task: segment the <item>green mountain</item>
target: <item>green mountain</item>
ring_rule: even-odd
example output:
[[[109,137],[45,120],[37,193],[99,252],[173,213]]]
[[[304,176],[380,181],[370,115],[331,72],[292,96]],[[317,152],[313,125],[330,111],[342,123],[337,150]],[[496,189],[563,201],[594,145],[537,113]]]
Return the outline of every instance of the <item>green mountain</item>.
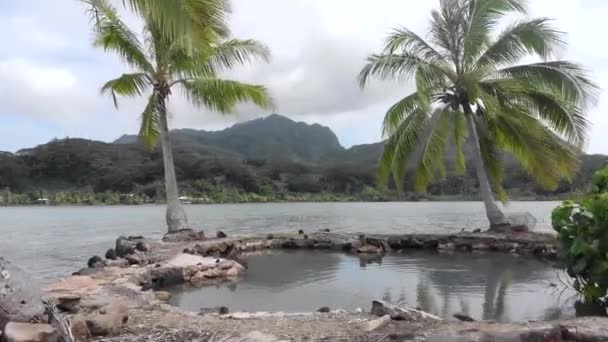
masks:
[[[366,199],[396,199],[396,192],[378,192],[375,174],[377,161],[384,143],[353,146],[347,149],[341,146],[337,137],[329,128],[317,124],[309,125],[277,115],[245,122],[220,131],[203,131],[184,129],[172,131],[175,165],[182,192],[195,197],[212,197],[212,201],[240,201],[263,198],[293,199],[294,194],[334,194]],[[136,136],[126,135],[111,143],[80,139],[61,139],[15,153],[0,152],[0,191],[27,194],[18,201],[34,200],[42,194],[52,194],[69,191],[89,194],[85,202],[99,201],[91,198],[90,194],[123,193],[152,199],[163,197],[162,157],[158,149],[148,149],[140,144]],[[559,196],[583,188],[592,173],[608,162],[608,157],[603,155],[583,155],[579,174],[571,182],[564,182],[554,191],[543,191],[512,157],[506,155],[504,159],[504,187],[516,198],[543,198]],[[477,182],[471,166],[463,176],[448,172],[447,178],[438,180],[429,187],[429,193],[438,196],[451,196],[457,198],[476,198]],[[82,201],[82,196],[62,194],[61,200],[70,203]],[[403,186],[406,191],[411,191],[410,180],[406,179]]]
[[[290,160],[307,163],[317,162],[324,156],[330,153],[343,150],[337,137],[330,128],[316,124],[311,125],[301,122],[295,122],[283,116],[274,114],[264,118],[253,120],[238,124],[220,131],[210,131],[186,129],[180,129],[172,131],[173,139],[180,144],[198,144],[218,148],[238,154],[245,158],[254,159],[271,159],[281,155]],[[125,135],[113,142],[117,144],[133,143],[137,141],[137,136]]]

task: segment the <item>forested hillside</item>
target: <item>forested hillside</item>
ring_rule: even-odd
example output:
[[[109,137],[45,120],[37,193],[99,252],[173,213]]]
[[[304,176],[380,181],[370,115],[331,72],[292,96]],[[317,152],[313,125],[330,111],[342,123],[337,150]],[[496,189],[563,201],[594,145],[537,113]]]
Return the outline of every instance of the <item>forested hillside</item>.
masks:
[[[230,202],[284,200],[384,200],[438,198],[475,199],[477,184],[471,166],[463,176],[449,172],[447,177],[434,183],[426,195],[412,194],[408,179],[404,181],[404,194],[398,194],[393,190],[381,190],[377,187],[375,174],[376,164],[382,149],[382,143],[355,146],[346,150],[341,146],[335,134],[327,127],[296,122],[278,115],[239,124],[221,131],[211,132],[181,129],[173,132],[176,170],[180,182],[182,195],[190,197],[195,202]],[[0,196],[2,203],[21,204],[33,203],[40,198],[48,198],[51,203],[134,203],[162,201],[164,188],[162,184],[162,158],[158,149],[151,150],[141,145],[135,136],[124,136],[112,143],[66,138],[14,153],[0,152]],[[571,183],[565,182],[554,192],[543,192],[526,173],[508,156],[504,157],[505,169],[504,185],[513,198],[541,199],[558,197],[583,188],[592,173],[608,162],[608,157],[601,155],[583,155],[579,175]]]

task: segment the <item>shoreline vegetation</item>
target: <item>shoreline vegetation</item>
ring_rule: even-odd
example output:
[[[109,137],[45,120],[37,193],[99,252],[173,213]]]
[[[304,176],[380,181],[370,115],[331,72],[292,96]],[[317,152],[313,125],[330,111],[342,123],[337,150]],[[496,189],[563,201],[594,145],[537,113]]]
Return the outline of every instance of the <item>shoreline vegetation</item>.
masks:
[[[236,189],[223,189],[217,192],[206,194],[185,194],[180,197],[182,204],[190,205],[219,204],[268,203],[309,203],[336,202],[340,203],[359,202],[448,202],[452,201],[463,202],[481,201],[480,197],[474,194],[466,195],[437,195],[414,193],[399,193],[395,191],[387,191],[369,187],[364,189],[361,193],[353,195],[338,193],[284,193],[263,195],[243,192]],[[93,206],[104,205],[108,206],[119,205],[161,205],[166,204],[166,199],[151,198],[141,194],[127,194],[111,192],[98,193],[79,191],[62,191],[46,195],[38,193],[11,193],[6,191],[0,193],[0,207],[21,206]],[[513,201],[562,201],[579,197],[575,194],[541,195],[513,194],[509,197]]]

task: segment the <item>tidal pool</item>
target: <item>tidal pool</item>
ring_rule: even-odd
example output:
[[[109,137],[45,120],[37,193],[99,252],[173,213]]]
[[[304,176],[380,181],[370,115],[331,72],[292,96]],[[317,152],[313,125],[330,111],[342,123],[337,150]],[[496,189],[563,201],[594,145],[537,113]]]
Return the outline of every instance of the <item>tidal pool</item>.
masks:
[[[411,252],[370,257],[324,252],[297,251],[293,252],[277,252],[252,255],[247,258],[248,268],[246,275],[238,282],[198,288],[181,287],[173,289],[172,304],[191,311],[225,305],[232,311],[269,311],[302,312],[314,311],[321,307],[352,310],[359,308],[369,310],[372,300],[381,299],[411,307],[417,307],[437,315],[448,317],[456,313],[464,313],[476,319],[496,320],[500,322],[556,319],[574,317],[573,292],[564,289],[562,282],[567,277],[544,261],[520,257],[502,253],[475,254],[469,253],[442,254],[427,252]]]

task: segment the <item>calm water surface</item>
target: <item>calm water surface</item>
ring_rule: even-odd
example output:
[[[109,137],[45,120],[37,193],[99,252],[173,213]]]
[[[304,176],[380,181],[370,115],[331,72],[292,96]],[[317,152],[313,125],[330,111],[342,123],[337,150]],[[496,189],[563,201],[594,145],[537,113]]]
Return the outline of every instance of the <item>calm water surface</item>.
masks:
[[[483,205],[479,202],[420,202],[416,203],[287,203],[265,204],[197,205],[186,206],[191,225],[212,235],[220,229],[230,234],[252,234],[276,231],[294,231],[300,229],[311,231],[326,228],[340,232],[380,232],[385,233],[428,232],[457,232],[464,228],[470,230],[487,226]],[[103,255],[108,248],[112,247],[118,235],[142,235],[159,239],[165,229],[164,218],[164,206],[102,206],[97,207],[0,207],[0,254],[16,262],[40,278],[46,281],[73,271],[83,266],[87,259],[94,254]],[[537,218],[537,230],[550,231],[550,212],[556,206],[557,202],[514,202],[506,210],[510,212],[529,212]]]
[[[362,259],[351,255],[300,251],[255,255],[248,259],[248,271],[241,282],[234,284],[213,286],[200,289],[176,288],[171,303],[191,311],[225,305],[234,311],[276,311],[299,312],[313,311],[324,306],[354,310],[359,307],[369,311],[373,299],[382,299],[414,307],[420,307],[427,311],[447,318],[455,313],[466,313],[474,318],[501,321],[519,321],[564,318],[574,316],[570,292],[560,293],[558,272],[539,260],[523,259],[506,254],[455,254],[445,255],[427,252],[420,252],[389,255],[381,259]]]

